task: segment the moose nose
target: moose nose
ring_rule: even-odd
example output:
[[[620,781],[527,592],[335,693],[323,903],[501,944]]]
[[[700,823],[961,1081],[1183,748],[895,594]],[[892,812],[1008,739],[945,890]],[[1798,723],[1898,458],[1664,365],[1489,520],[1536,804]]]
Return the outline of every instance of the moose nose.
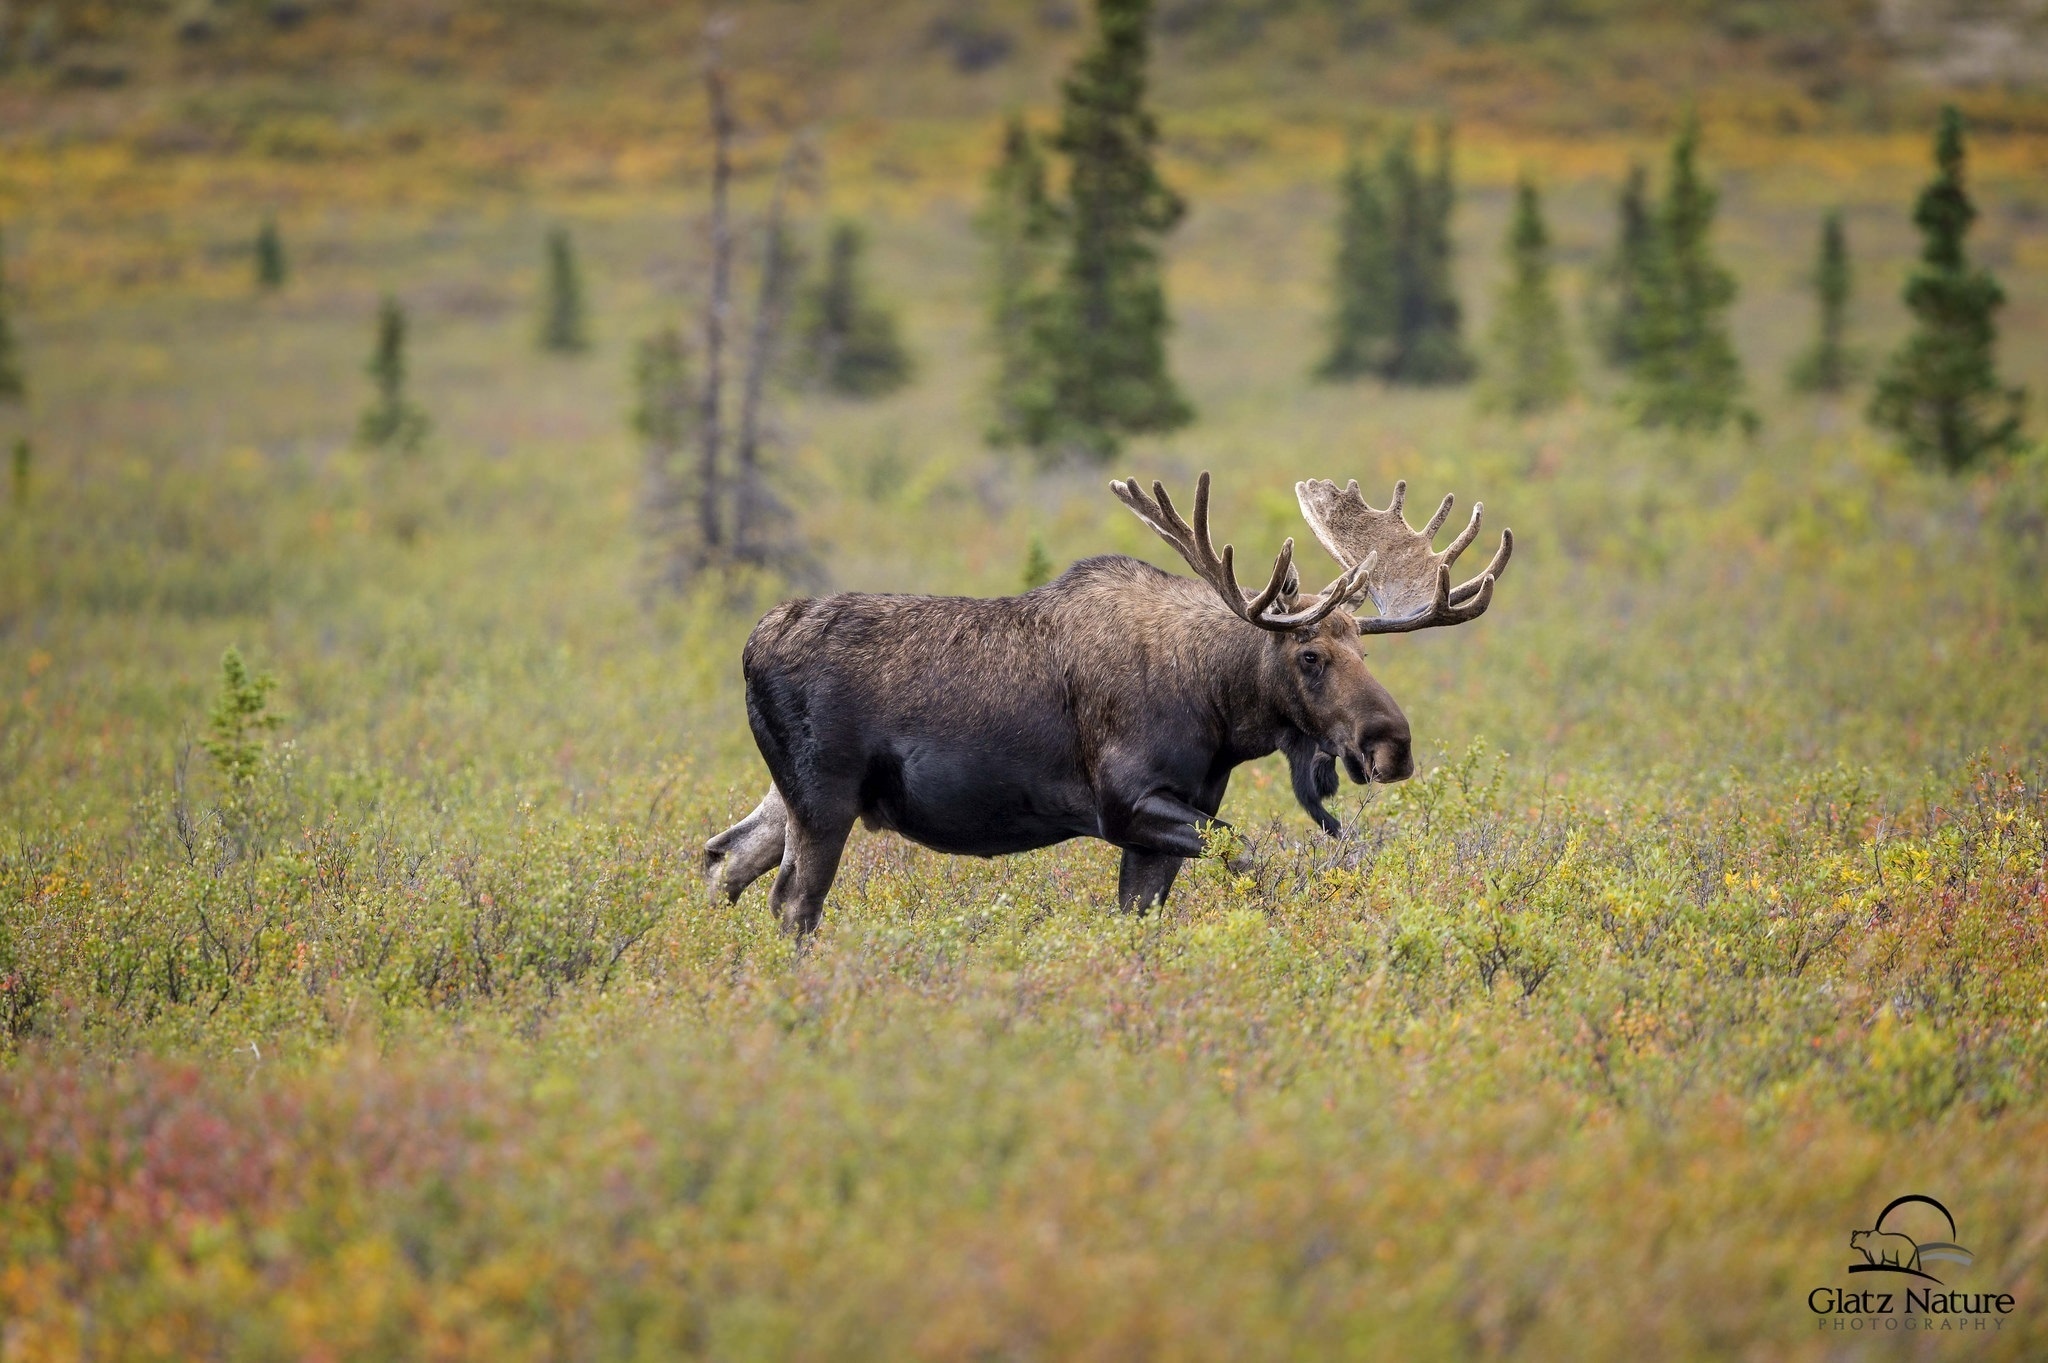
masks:
[[[1373,781],[1381,783],[1392,783],[1408,779],[1414,772],[1409,731],[1404,724],[1368,730],[1362,737],[1361,744]]]

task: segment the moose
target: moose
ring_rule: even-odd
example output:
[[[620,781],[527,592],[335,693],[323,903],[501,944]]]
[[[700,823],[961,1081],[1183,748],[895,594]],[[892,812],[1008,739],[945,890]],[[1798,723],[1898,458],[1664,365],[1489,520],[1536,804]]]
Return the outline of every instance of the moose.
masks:
[[[1117,900],[1127,912],[1164,901],[1185,859],[1203,854],[1234,768],[1279,750],[1287,756],[1294,797],[1327,834],[1342,831],[1322,802],[1338,791],[1337,764],[1358,784],[1401,782],[1413,773],[1409,722],[1367,667],[1359,638],[1466,623],[1485,613],[1513,548],[1510,529],[1484,573],[1453,589],[1450,566],[1479,533],[1483,502],[1442,552],[1431,547],[1455,500],[1449,494],[1419,533],[1403,517],[1406,482],[1397,482],[1386,510],[1369,507],[1355,482],[1303,481],[1295,489],[1306,523],[1344,570],[1322,593],[1301,595],[1292,537],[1283,542],[1265,586],[1254,594],[1239,587],[1231,545],[1214,550],[1209,527],[1210,474],[1200,474],[1189,522],[1157,481],[1149,496],[1133,480],[1111,483],[1113,493],[1185,558],[1199,582],[1120,554],[1085,558],[1040,588],[1002,599],[850,593],[787,602],[766,613],[748,638],[742,658],[749,723],[773,783],[753,812],[706,844],[705,863],[714,888],[735,902],[752,881],[779,866],[769,902],[784,928],[802,938],[815,929],[855,819],[945,853],[992,857],[1092,836],[1122,848]],[[1369,595],[1378,615],[1352,613]]]

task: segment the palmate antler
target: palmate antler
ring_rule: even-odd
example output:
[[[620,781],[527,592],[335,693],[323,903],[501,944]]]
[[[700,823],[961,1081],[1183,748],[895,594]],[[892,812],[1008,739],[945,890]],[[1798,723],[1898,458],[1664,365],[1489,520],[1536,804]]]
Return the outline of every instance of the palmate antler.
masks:
[[[1426,527],[1419,533],[1408,526],[1402,513],[1407,482],[1397,481],[1389,509],[1373,510],[1364,500],[1354,479],[1342,490],[1329,480],[1308,480],[1295,485],[1301,510],[1322,545],[1350,571],[1363,570],[1363,584],[1380,611],[1380,618],[1359,620],[1362,634],[1394,633],[1465,623],[1487,611],[1495,584],[1512,556],[1513,531],[1504,529],[1500,545],[1489,566],[1477,577],[1454,589],[1450,586],[1450,566],[1479,533],[1483,503],[1475,503],[1469,523],[1440,554],[1430,544],[1453,507],[1454,498],[1447,494]]]
[[[1134,480],[1110,483],[1115,494],[1175,549],[1239,617],[1262,629],[1279,632],[1315,624],[1356,595],[1372,566],[1368,563],[1346,564],[1346,571],[1303,608],[1274,610],[1276,603],[1294,603],[1293,538],[1284,541],[1267,586],[1254,597],[1241,590],[1234,575],[1233,546],[1226,544],[1219,555],[1214,549],[1207,523],[1211,475],[1205,470],[1198,479],[1191,526],[1176,510],[1162,483],[1155,482],[1149,498]]]

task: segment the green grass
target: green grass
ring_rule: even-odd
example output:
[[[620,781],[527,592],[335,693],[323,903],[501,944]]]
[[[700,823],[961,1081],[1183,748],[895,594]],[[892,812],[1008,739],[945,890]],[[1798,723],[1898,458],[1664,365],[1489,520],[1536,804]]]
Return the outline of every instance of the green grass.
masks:
[[[1781,376],[1813,319],[1799,280],[1822,207],[1844,202],[1860,267],[1856,343],[1891,344],[1920,162],[1875,143],[1732,142],[1720,247],[1744,285],[1735,325],[1765,429],[1755,442],[1643,436],[1595,395],[1526,424],[1475,415],[1470,394],[1311,386],[1337,135],[1268,126],[1263,154],[1175,165],[1195,208],[1173,247],[1174,361],[1202,420],[1118,467],[1181,485],[1216,470],[1219,530],[1250,553],[1301,530],[1287,487],[1307,475],[1483,499],[1519,552],[1484,622],[1374,643],[1371,662],[1413,719],[1423,772],[1407,786],[1344,794],[1345,842],[1315,836],[1272,761],[1242,771],[1225,808],[1258,850],[1253,875],[1196,866],[1158,914],[1115,913],[1113,851],[1094,843],[980,863],[857,832],[816,942],[803,954],[773,930],[759,889],[733,909],[707,901],[695,853],[761,792],[738,686],[738,649],[772,582],[644,607],[626,376],[631,341],[686,310],[695,200],[672,188],[521,194],[429,184],[412,205],[365,192],[281,215],[295,271],[282,296],[257,297],[242,247],[297,168],[241,159],[119,171],[121,213],[68,234],[56,207],[8,224],[32,403],[0,420],[37,442],[31,501],[0,514],[0,1358],[764,1357],[2037,1357],[2048,1334],[2048,770],[2048,473],[2032,462],[1954,483],[1908,467],[1861,428],[1857,405],[1789,398]],[[975,593],[1013,590],[1035,538],[1059,561],[1113,548],[1171,562],[1090,471],[1035,477],[979,448],[974,252],[958,149],[994,146],[992,126],[916,124],[838,137],[842,165],[933,159],[926,179],[846,172],[829,203],[873,223],[877,286],[901,306],[919,382],[871,406],[788,395],[782,479],[836,586]],[[2000,1331],[1869,1335],[1818,1328],[1809,1289],[1849,1285],[1847,1235],[1909,1190],[1941,1197],[1978,1261],[1950,1284],[2019,1298]],[[1474,336],[1485,335],[1509,177],[1526,161],[1543,175],[1570,285],[1604,243],[1622,144],[1563,147],[1475,135],[1459,235]],[[2031,141],[1986,143],[1980,253],[2006,280],[2007,373],[2048,380],[2048,265],[2032,235]],[[349,450],[380,291],[410,305],[413,388],[436,432],[414,461]],[[228,644],[278,678],[279,728],[254,783],[231,787],[200,746]],[[587,272],[595,349],[567,361],[533,350],[544,229],[568,221]],[[92,265],[179,261],[121,284]]]

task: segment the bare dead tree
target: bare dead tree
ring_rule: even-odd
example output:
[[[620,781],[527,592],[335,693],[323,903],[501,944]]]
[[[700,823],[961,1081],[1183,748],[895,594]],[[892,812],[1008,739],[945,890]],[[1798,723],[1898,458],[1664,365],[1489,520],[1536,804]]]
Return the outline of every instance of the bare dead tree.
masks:
[[[747,249],[756,227],[737,218],[733,198],[736,180],[742,178],[743,129],[725,44],[732,21],[715,15],[705,28],[702,70],[709,117],[711,165],[701,347],[694,357],[674,327],[654,333],[636,353],[634,426],[643,439],[646,457],[641,502],[653,560],[649,589],[677,592],[701,572],[737,565],[770,566],[810,575],[813,561],[771,529],[789,515],[769,485],[766,455],[775,443],[769,387],[778,365],[800,261],[788,220],[794,195],[808,187],[816,159],[807,135],[789,136],[759,230],[762,243],[751,316],[742,319],[735,295],[753,254]],[[770,125],[789,126],[772,108],[766,112]]]
[[[798,179],[813,162],[808,139],[800,135],[790,141],[777,176],[764,227],[763,255],[735,442],[736,479],[733,533],[733,551],[739,561],[760,564],[771,558],[771,547],[764,538],[768,523],[784,511],[766,485],[761,462],[764,400],[768,379],[776,364],[788,316],[789,302],[799,261],[786,224],[787,200]]]
[[[722,422],[725,338],[730,304],[733,249],[729,202],[732,173],[732,148],[738,125],[732,109],[729,72],[725,63],[724,39],[730,25],[724,16],[715,16],[706,26],[705,86],[708,99],[712,145],[710,241],[710,288],[705,320],[704,377],[699,426],[700,451],[698,480],[699,528],[704,553],[716,557],[723,543],[720,477],[724,431]]]

